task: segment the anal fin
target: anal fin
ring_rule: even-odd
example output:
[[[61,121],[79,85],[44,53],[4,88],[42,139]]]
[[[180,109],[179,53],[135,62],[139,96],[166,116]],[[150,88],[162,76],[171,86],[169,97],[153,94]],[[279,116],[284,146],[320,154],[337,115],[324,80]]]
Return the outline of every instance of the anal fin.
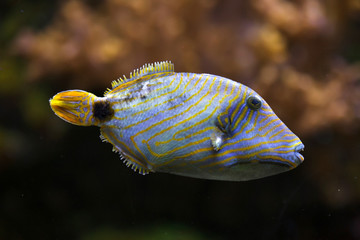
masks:
[[[123,161],[127,167],[129,167],[136,172],[137,172],[142,175],[145,175],[150,173],[150,171],[142,166],[140,166],[140,165],[136,163],[124,156],[120,153],[120,156]]]
[[[113,146],[113,151],[119,153],[120,157],[120,158],[127,167],[129,167],[135,171],[142,175],[145,175],[153,171],[145,166],[143,163],[135,159],[121,149],[121,142],[117,139],[116,138],[113,133],[107,134],[107,132],[105,128],[101,128],[101,133],[100,137],[103,142],[108,142],[112,144]]]

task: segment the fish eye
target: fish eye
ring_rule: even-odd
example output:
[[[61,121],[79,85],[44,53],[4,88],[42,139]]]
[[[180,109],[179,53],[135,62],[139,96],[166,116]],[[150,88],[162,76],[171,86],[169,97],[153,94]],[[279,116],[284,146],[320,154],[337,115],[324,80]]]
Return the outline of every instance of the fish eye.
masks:
[[[247,99],[247,103],[248,107],[254,110],[258,110],[260,107],[261,109],[262,103],[261,99],[257,96],[251,96]]]

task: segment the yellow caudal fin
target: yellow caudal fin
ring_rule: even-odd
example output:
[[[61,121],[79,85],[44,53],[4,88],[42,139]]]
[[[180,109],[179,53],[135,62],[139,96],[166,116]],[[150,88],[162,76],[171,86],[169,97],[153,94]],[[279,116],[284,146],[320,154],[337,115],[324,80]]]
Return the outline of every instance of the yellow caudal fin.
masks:
[[[81,126],[88,126],[96,124],[93,117],[92,107],[93,109],[94,101],[98,98],[93,94],[85,91],[79,90],[70,90],[66,91],[60,92],[50,99],[50,105],[55,114],[62,119],[70,123]]]

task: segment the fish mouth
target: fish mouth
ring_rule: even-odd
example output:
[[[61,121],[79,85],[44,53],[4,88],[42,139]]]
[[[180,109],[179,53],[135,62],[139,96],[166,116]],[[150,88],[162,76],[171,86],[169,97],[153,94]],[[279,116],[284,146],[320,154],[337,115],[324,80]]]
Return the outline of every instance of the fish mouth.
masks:
[[[296,159],[298,160],[298,164],[302,163],[304,161],[304,157],[299,153],[304,150],[304,144],[301,143],[295,147],[294,152]]]

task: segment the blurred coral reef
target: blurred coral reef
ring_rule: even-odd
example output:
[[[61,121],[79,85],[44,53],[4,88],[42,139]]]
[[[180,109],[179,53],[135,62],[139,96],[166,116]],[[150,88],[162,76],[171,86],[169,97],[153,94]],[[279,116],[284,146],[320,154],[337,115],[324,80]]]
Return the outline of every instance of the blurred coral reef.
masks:
[[[264,97],[280,117],[305,143],[305,162],[300,168],[300,178],[305,178],[320,192],[319,201],[335,209],[348,206],[360,207],[360,162],[360,1],[356,0],[256,0],[252,1],[186,0],[173,1],[161,0],[106,0],[101,2],[68,0],[61,2],[51,21],[41,28],[22,27],[12,40],[6,53],[10,61],[0,61],[0,91],[9,103],[0,113],[17,109],[13,118],[20,116],[21,130],[10,133],[5,124],[0,123],[0,170],[43,149],[29,140],[36,134],[32,131],[25,134],[23,130],[29,128],[38,129],[52,144],[60,140],[70,128],[62,126],[49,110],[47,99],[58,91],[75,88],[100,93],[110,86],[111,81],[147,63],[170,59],[175,65],[175,70],[182,72],[205,72],[227,77],[250,86]],[[353,229],[357,229],[360,212],[354,212]],[[360,236],[360,231],[344,229],[351,237]],[[4,79],[11,79],[14,75],[18,77],[5,84]],[[11,65],[20,61],[20,67]],[[22,99],[18,105],[16,99]],[[25,150],[17,152],[20,148]]]
[[[349,64],[337,53],[344,33],[341,23],[348,19],[343,19],[359,12],[357,1],[349,2],[347,9],[337,8],[336,1],[328,1],[325,6],[318,1],[308,0],[302,1],[260,0],[227,4],[213,0],[194,1],[186,0],[182,1],[110,0],[92,8],[82,1],[66,1],[54,20],[48,27],[39,33],[26,29],[17,38],[14,47],[16,53],[26,57],[29,61],[26,79],[30,81],[40,81],[54,75],[58,79],[63,78],[65,87],[94,88],[106,88],[112,80],[129,72],[145,63],[163,60],[174,61],[177,71],[200,72],[200,71],[227,76],[241,82],[249,84],[271,101],[275,102],[286,116],[291,112],[287,121],[303,134],[309,134],[320,129],[339,125],[352,126],[351,131],[358,130],[360,117],[359,96],[360,62]]]

